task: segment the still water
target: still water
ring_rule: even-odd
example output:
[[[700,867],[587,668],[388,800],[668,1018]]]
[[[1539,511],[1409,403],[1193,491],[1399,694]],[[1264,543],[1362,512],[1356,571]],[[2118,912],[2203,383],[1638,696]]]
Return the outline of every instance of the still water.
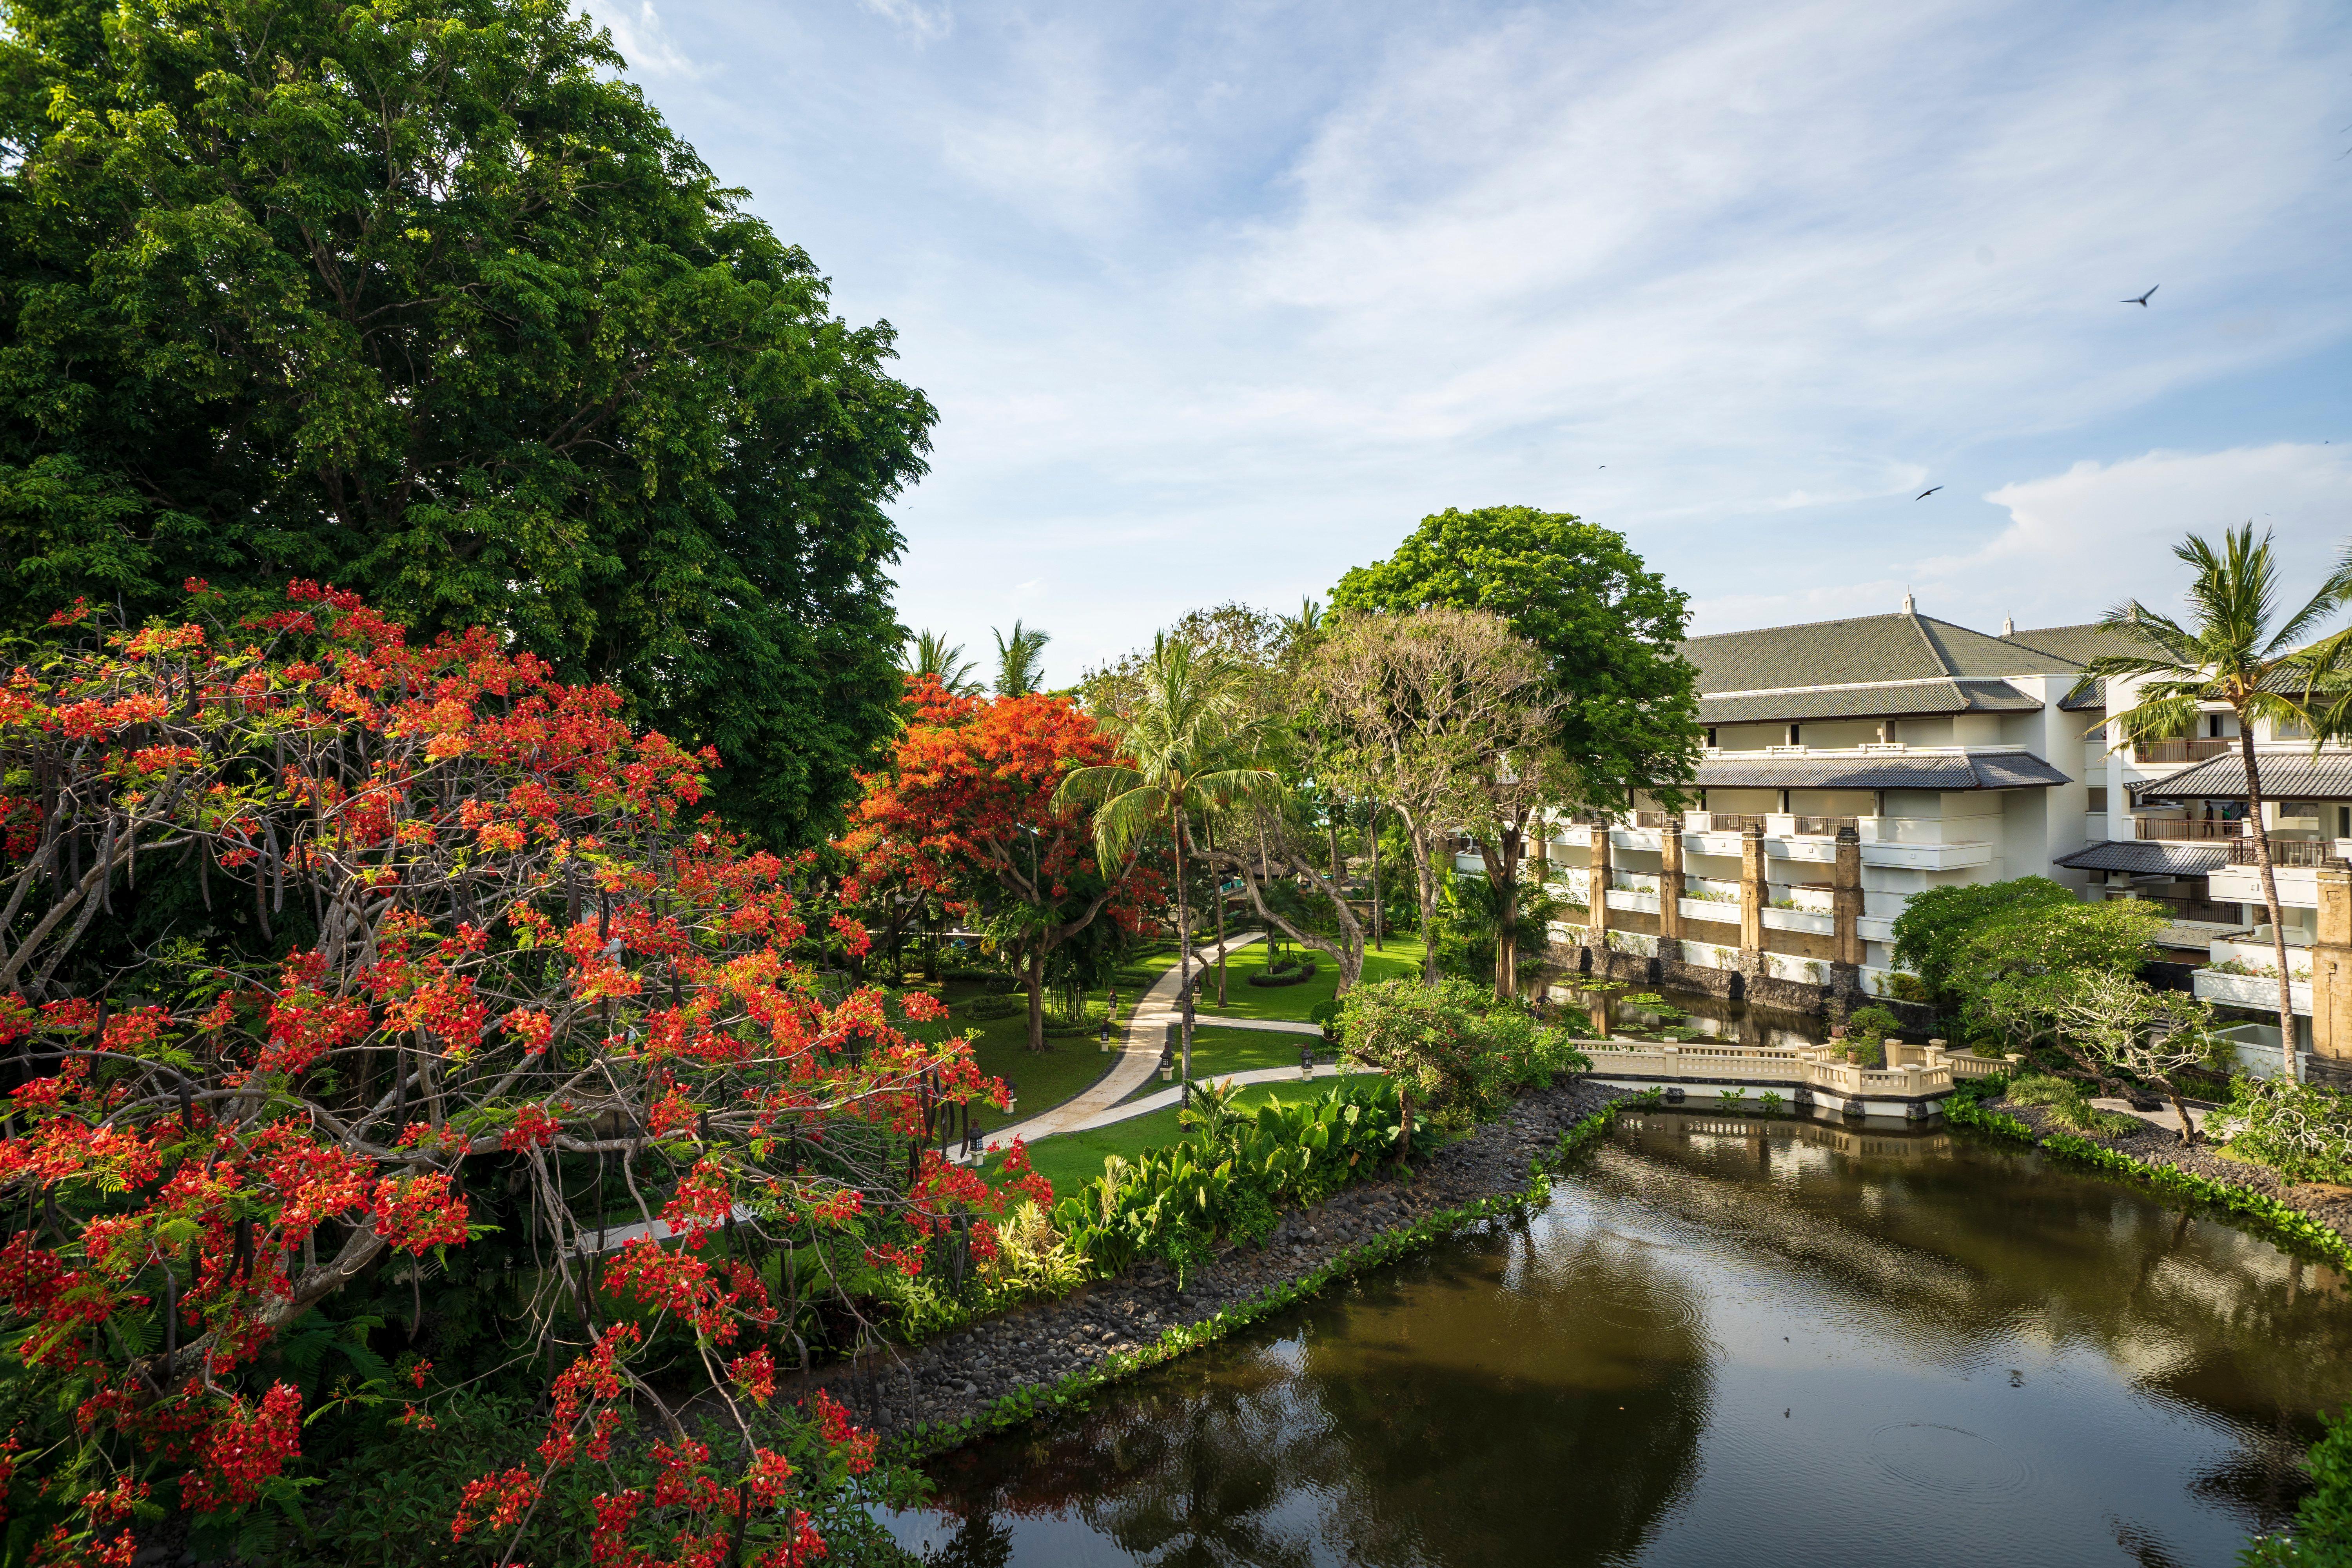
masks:
[[[1625,1121],[1528,1220],[1465,1237],[1102,1395],[1088,1411],[945,1457],[933,1509],[892,1521],[901,1540],[931,1565],[1634,1564],[2227,1564],[2248,1532],[2290,1512],[2302,1486],[2293,1458],[2319,1431],[2314,1415],[2352,1400],[2352,1297],[2336,1271],[2292,1258],[2231,1225],[2168,1210],[2126,1187],[1944,1133],[1655,1111]]]

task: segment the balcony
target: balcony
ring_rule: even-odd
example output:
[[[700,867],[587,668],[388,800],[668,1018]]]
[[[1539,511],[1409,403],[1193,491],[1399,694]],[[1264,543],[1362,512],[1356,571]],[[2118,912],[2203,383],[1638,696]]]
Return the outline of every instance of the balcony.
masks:
[[[2339,840],[2314,838],[2284,838],[2273,837],[2267,840],[2271,863],[2276,868],[2315,868],[2340,854]],[[2259,865],[2256,842],[2252,837],[2233,837],[2228,846],[2230,864],[2233,867],[2255,868]]]
[[[2134,742],[2131,753],[2136,763],[2159,765],[2182,765],[2205,761],[2231,751],[2239,744],[2235,737],[2217,737],[2141,741]]]
[[[1793,817],[1792,834],[1798,837],[1834,838],[1843,829],[1851,828],[1859,829],[1860,817],[1852,816],[1798,816]]]
[[[2238,838],[2242,835],[2245,825],[2243,819],[2229,820],[2215,818],[2168,818],[2140,816],[2134,819],[2136,838],[2142,841],[2203,842]]]

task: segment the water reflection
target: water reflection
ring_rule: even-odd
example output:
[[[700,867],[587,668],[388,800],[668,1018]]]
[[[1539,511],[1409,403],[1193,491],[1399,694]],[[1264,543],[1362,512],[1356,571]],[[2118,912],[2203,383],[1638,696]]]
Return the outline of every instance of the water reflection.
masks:
[[[1828,1026],[1818,1016],[1671,987],[1628,986],[1602,991],[1586,989],[1571,982],[1548,984],[1543,994],[1549,1016],[1601,1038],[1624,1034],[1651,1035],[1667,1027],[1677,1035],[1753,1047],[1791,1048],[1825,1043]],[[1642,995],[1654,996],[1670,1005],[1671,1013],[1628,998]]]
[[[1534,1220],[1470,1237],[1099,1399],[1093,1410],[943,1460],[939,1510],[896,1522],[930,1564],[1453,1564],[1539,1563],[2228,1563],[2243,1534],[2293,1506],[2293,1454],[2315,1433],[2315,1413],[2352,1400],[2345,1280],[2220,1223],[2166,1211],[2131,1191],[1946,1135],[1654,1111],[1632,1121]]]

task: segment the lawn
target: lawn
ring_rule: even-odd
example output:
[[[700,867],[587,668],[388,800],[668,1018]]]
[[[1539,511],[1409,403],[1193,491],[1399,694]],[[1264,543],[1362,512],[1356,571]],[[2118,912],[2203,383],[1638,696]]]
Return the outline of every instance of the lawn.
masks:
[[[1114,1154],[1131,1159],[1145,1149],[1173,1142],[1181,1135],[1178,1109],[1172,1106],[1097,1129],[1053,1136],[1028,1146],[1032,1164],[1054,1183],[1057,1194],[1066,1195],[1078,1184],[1101,1174],[1104,1160]],[[1292,1103],[1327,1092],[1341,1079],[1321,1075],[1310,1084],[1289,1082],[1244,1086],[1238,1101],[1252,1108],[1278,1097]],[[999,1161],[991,1160],[988,1169],[992,1177]]]
[[[1202,1011],[1248,1018],[1307,1022],[1312,1005],[1334,998],[1338,983],[1337,966],[1313,949],[1303,950],[1318,961],[1318,972],[1313,979],[1287,987],[1259,987],[1247,984],[1248,976],[1265,972],[1268,950],[1262,941],[1234,951],[1226,960],[1226,1004],[1218,1009],[1213,973],[1200,985],[1198,1005]],[[1367,983],[1418,973],[1423,952],[1416,938],[1391,936],[1382,952],[1366,951],[1361,980]],[[1175,962],[1172,954],[1151,962],[1163,968]]]
[[[1017,1121],[1069,1100],[1094,1082],[1117,1058],[1101,1052],[1095,1036],[1046,1037],[1045,1053],[1033,1053],[1027,1048],[1025,1010],[1003,1018],[978,1019],[969,1016],[968,1005],[983,991],[979,982],[949,981],[942,989],[950,1011],[948,1027],[956,1034],[972,1032],[975,1060],[984,1073],[1013,1082],[1018,1097]],[[1122,1020],[1132,1012],[1133,992],[1121,993]],[[993,1125],[1006,1119],[992,1110],[983,1118]],[[1089,999],[1102,1001],[1100,993]]]
[[[1196,1023],[1192,1056],[1192,1078],[1198,1082],[1227,1074],[1269,1068],[1297,1068],[1301,1046],[1313,1044],[1328,1075],[1331,1049],[1314,1037],[1277,1031],[1220,1027]],[[1155,1075],[1137,1094],[1149,1094],[1165,1087]]]

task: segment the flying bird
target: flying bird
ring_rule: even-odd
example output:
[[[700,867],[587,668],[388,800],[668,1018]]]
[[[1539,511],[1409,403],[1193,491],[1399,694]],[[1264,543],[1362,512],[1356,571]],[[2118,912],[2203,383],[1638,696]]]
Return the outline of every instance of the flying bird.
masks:
[[[1944,486],[1938,485],[1922,492],[1918,496],[1915,497],[1915,500],[1923,500],[1941,489]]]
[[[2137,304],[2146,309],[2148,305],[2149,299],[2160,285],[2153,287],[2141,296],[2132,299],[2124,300],[2118,302]]]

